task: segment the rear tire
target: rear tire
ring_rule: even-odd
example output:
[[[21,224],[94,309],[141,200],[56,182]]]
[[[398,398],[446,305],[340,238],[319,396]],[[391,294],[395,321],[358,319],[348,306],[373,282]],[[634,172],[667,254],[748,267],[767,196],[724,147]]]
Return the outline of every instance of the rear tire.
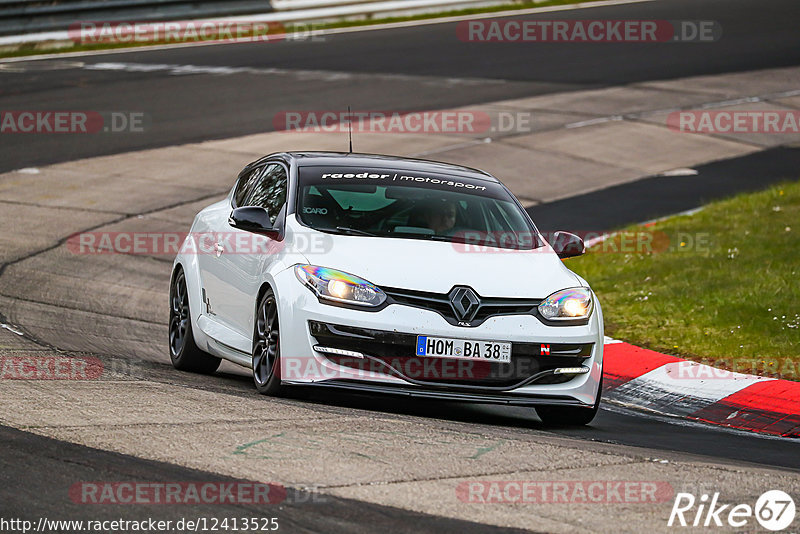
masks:
[[[184,272],[180,269],[171,284],[170,295],[169,344],[171,361],[174,367],[179,370],[204,374],[210,374],[216,371],[221,363],[221,359],[213,356],[199,349],[194,340],[191,321],[191,313],[189,307],[188,292]]]
[[[595,403],[592,407],[588,408],[561,406],[538,406],[535,408],[538,416],[545,425],[554,427],[579,426],[589,425],[595,417],[599,409],[602,393],[602,378],[601,378]]]
[[[286,389],[281,385],[280,358],[280,339],[277,304],[274,292],[268,288],[258,303],[254,328],[254,340],[252,358],[252,368],[255,387],[260,394],[272,396],[283,396]]]

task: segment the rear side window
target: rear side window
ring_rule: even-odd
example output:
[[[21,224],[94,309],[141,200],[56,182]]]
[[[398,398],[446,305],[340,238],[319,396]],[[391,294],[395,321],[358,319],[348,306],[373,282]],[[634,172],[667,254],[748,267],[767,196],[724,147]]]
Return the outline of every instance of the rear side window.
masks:
[[[247,191],[242,206],[257,206],[266,208],[273,223],[286,202],[288,176],[285,168],[279,164],[268,164],[263,172]]]

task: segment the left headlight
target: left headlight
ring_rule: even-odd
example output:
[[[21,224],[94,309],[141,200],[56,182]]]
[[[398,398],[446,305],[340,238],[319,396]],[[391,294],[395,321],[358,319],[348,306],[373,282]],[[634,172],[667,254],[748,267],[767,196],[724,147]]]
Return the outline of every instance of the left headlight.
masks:
[[[369,307],[376,307],[382,305],[386,300],[386,295],[382,290],[373,284],[357,276],[330,268],[311,265],[296,265],[295,270],[296,277],[321,299],[348,304]]]
[[[593,307],[593,302],[591,290],[586,287],[579,287],[561,290],[554,293],[541,302],[538,308],[541,315],[547,320],[560,321],[580,320],[588,318],[591,314]]]

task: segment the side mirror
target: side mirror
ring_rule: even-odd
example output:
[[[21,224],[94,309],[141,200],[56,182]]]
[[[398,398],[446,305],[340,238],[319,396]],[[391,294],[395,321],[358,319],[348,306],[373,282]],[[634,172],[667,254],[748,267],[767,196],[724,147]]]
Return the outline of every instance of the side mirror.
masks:
[[[563,259],[582,255],[585,251],[585,245],[583,240],[578,236],[568,232],[558,231],[553,234],[553,243],[550,244],[559,257]]]
[[[231,213],[228,220],[229,225],[235,228],[250,232],[268,235],[273,238],[279,234],[279,230],[273,227],[269,214],[266,208],[253,206],[247,206],[234,209]]]

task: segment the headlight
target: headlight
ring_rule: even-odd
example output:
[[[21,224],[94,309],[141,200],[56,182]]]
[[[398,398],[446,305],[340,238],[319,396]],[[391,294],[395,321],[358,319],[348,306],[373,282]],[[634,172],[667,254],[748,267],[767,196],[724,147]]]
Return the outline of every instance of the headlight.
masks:
[[[591,315],[593,304],[591,289],[584,287],[580,287],[561,290],[554,293],[541,302],[538,308],[541,315],[547,320],[562,321],[586,319]]]
[[[296,265],[295,273],[299,280],[304,284],[320,298],[326,300],[368,307],[374,307],[379,306],[385,302],[386,296],[381,289],[369,282],[357,276],[333,269],[311,265]]]

